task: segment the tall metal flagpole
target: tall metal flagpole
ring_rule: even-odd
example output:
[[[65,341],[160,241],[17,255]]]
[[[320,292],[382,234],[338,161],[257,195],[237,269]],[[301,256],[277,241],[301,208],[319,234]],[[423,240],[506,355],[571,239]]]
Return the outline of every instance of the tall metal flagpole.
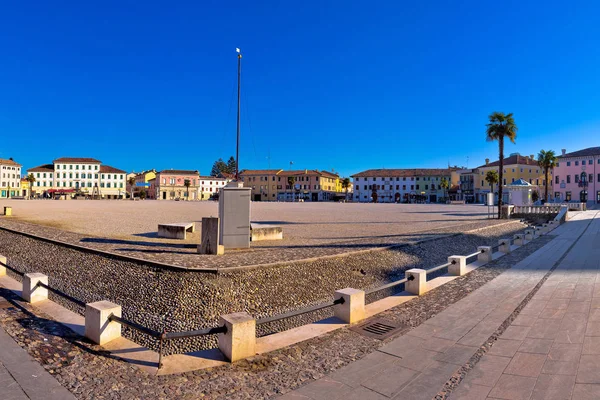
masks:
[[[237,119],[237,134],[236,157],[236,169],[235,178],[237,182],[239,179],[239,156],[240,134],[240,108],[241,102],[240,98],[241,90],[241,60],[242,56],[239,48],[236,48],[236,52],[238,53],[238,96]]]

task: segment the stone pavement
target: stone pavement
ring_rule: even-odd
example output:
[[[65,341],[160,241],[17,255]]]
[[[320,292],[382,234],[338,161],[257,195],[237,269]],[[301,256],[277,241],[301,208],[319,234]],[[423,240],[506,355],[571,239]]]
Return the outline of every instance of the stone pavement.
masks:
[[[11,337],[0,327],[0,399],[5,400],[37,399],[52,400],[63,400],[76,399],[73,395],[57,381],[37,362],[27,354],[27,352],[17,345]]]
[[[577,214],[574,218],[554,231],[557,237],[548,244],[511,268],[495,279],[406,334],[390,342],[364,358],[328,376],[313,382],[283,396],[287,399],[404,399],[431,399],[439,395],[443,398],[447,392],[446,382],[458,381],[466,369],[466,377],[449,397],[457,399],[485,399],[489,395],[504,399],[528,399],[537,383],[539,398],[551,398],[556,389],[576,378],[565,378],[567,372],[574,373],[573,359],[583,351],[568,346],[574,344],[582,346],[585,335],[589,336],[586,351],[599,353],[600,340],[600,322],[587,322],[585,318],[590,312],[592,295],[600,293],[598,230],[600,225],[596,210]],[[590,385],[600,382],[600,357],[591,355],[581,359],[584,371],[577,379],[576,393],[587,391],[592,394],[590,398],[600,398],[600,386]],[[510,326],[505,330],[500,339],[480,361],[476,355],[497,332],[503,331],[507,321],[554,266],[560,267],[545,283]],[[535,352],[546,344],[547,355],[537,356]],[[539,375],[547,364],[544,376]],[[598,274],[598,286],[594,286]],[[553,345],[557,348],[550,354]]]

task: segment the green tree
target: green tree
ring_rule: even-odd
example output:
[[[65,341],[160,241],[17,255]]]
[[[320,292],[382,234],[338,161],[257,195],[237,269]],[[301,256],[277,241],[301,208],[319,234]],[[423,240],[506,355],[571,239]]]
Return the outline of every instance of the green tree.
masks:
[[[222,160],[224,159],[220,158],[216,161],[215,161],[211,170],[211,176],[215,177],[219,176],[222,172],[227,172],[227,164]]]
[[[32,198],[32,194],[33,194],[32,190],[34,182],[36,182],[36,179],[32,172],[26,178],[29,184],[30,194],[29,192],[30,198],[30,199]]]
[[[341,183],[342,189],[345,189],[345,199],[347,202],[348,196],[348,191],[351,184],[350,179],[346,177],[347,178],[343,178]]]
[[[539,199],[539,194],[537,190],[534,190],[532,193],[532,202],[534,203],[538,201]]]
[[[222,172],[226,172],[231,174],[235,174],[236,170],[236,161],[234,157],[232,155],[227,162],[227,166],[226,171],[222,171]]]
[[[186,200],[189,200],[189,188],[191,185],[191,181],[188,179],[184,179],[184,185],[186,188]]]
[[[131,198],[133,201],[134,197],[134,193],[133,195],[134,190],[134,186],[136,181],[136,179],[133,175],[132,177],[128,178],[128,182],[130,186]]]
[[[290,190],[292,194],[292,201],[293,199],[293,193],[294,185],[296,181],[296,177],[292,176],[291,176],[289,177],[288,178],[288,185],[290,186]]]
[[[551,181],[549,175],[550,170],[554,169],[556,165],[557,158],[553,150],[544,151],[546,150],[541,150],[538,155],[537,161],[539,166],[544,169],[545,177],[545,201],[548,202],[548,192]]]
[[[490,170],[486,172],[485,180],[490,186],[492,195],[494,193],[493,186],[499,182],[499,178],[498,173],[496,170]]]
[[[449,188],[449,182],[447,178],[445,177],[443,177],[440,182],[440,186],[444,191],[444,196],[447,201],[448,194],[447,196],[447,192]]]
[[[147,193],[145,189],[143,189],[141,190],[139,195],[140,199],[146,199],[147,195]]]
[[[498,202],[498,218],[501,219],[503,190],[502,190],[504,158],[504,141],[506,137],[514,144],[517,134],[518,128],[514,120],[512,113],[505,114],[501,112],[494,112],[488,116],[489,122],[486,126],[486,139],[489,141],[498,141],[499,147],[499,179]]]

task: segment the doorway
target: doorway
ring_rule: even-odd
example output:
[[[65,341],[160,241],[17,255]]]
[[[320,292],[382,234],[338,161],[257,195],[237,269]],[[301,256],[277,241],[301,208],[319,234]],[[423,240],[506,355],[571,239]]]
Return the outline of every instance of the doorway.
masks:
[[[583,190],[580,193],[580,202],[585,203],[587,202],[588,195],[587,191]]]

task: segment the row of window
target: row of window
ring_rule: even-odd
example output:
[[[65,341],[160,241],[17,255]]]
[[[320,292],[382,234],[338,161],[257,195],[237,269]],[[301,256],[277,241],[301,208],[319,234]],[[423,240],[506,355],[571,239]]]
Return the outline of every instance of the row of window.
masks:
[[[299,186],[301,190],[326,190],[333,191],[334,187],[330,185],[297,185]],[[283,190],[283,185],[276,185],[278,186],[273,185],[271,190]],[[259,190],[268,190],[269,186],[267,185],[261,185]],[[295,186],[293,187],[289,185],[285,185],[285,190],[290,190],[295,189]],[[256,186],[252,186],[252,189],[256,190]]]
[[[393,177],[389,178],[380,178],[374,177],[375,178],[366,177],[362,178],[364,179],[362,180],[367,181],[370,179],[375,180],[379,179],[383,181],[393,181],[394,179]],[[438,181],[443,178],[437,177],[422,177],[423,182],[424,181]],[[421,177],[409,177],[408,179],[409,181],[413,180],[419,181]],[[356,182],[360,181],[360,177],[353,178]],[[396,177],[394,181],[400,181],[400,177]],[[402,181],[406,181],[408,177],[402,177]],[[447,177],[442,177],[448,180],[450,179]]]
[[[295,177],[297,182],[298,181],[305,182],[310,182],[310,176],[297,176],[299,177]],[[256,176],[252,176],[245,178],[241,177],[243,182],[246,178],[249,183],[250,181],[255,182],[256,180]],[[260,176],[258,181],[264,182],[268,182],[268,176]],[[329,178],[321,178],[323,179],[327,182],[333,183],[335,179]],[[272,182],[276,181],[276,177],[272,175]],[[278,176],[277,179],[278,182],[281,182],[281,176]],[[320,177],[316,176],[315,181],[319,181]],[[284,177],[284,180],[287,181],[287,178]]]
[[[576,174],[575,176],[574,174],[574,182],[578,184],[580,180],[583,182],[590,182],[594,179],[592,174],[589,175],[589,181],[588,179],[588,175],[584,172],[582,172],[581,175]],[[566,183],[571,183],[571,175],[567,175],[566,178]],[[555,179],[556,184],[559,184],[560,180],[559,176],[556,176]],[[598,174],[597,177],[597,182],[600,183],[600,174]]]
[[[9,178],[9,179],[11,178],[11,174],[9,172],[8,174],[4,173],[2,174],[2,178]],[[15,179],[16,179],[18,175],[16,174],[12,174],[12,178]],[[9,176],[6,176],[7,175]]]
[[[67,188],[78,187],[87,187],[92,188],[92,182],[75,182],[75,186],[72,182],[59,182],[61,181],[55,183],[56,187],[63,187]],[[52,182],[40,181],[36,181],[34,186],[43,187],[52,186]],[[105,182],[101,182],[100,187],[105,188],[111,188],[111,182],[107,182],[105,187]],[[123,183],[116,183],[112,184],[112,188],[123,188]]]
[[[593,165],[593,160],[591,159],[587,161],[588,166],[589,165]],[[586,165],[586,161],[586,160],[581,160],[581,166]],[[577,160],[573,162],[575,166],[579,166],[579,161]],[[571,166],[571,161],[567,161],[567,166]],[[597,162],[600,166],[600,157],[597,161]],[[556,166],[559,167],[559,163],[557,163]]]
[[[12,167],[2,166],[3,171],[4,170],[7,170],[20,171],[20,168],[16,167]]]
[[[486,181],[482,180],[481,180],[481,186],[483,187],[487,185],[488,187],[489,185]],[[535,185],[540,185],[540,179],[535,179]],[[542,181],[542,186],[546,186],[546,181],[544,178]],[[504,177],[503,181],[503,185],[507,185],[507,181]],[[533,185],[533,179],[529,179],[529,183]],[[513,179],[512,177],[511,183],[514,183],[515,181],[514,177]]]
[[[374,187],[376,191],[377,190],[386,190],[386,186],[389,186],[389,190],[394,190],[394,185],[363,185],[363,190],[373,190]],[[420,185],[418,184],[416,185],[410,185],[410,190],[420,190]],[[424,185],[424,190],[429,190],[430,186],[429,184]],[[436,185],[431,183],[431,190],[436,190]],[[395,190],[400,190],[400,185],[395,185]],[[402,185],[402,190],[407,190],[407,185]],[[360,186],[358,184],[355,189],[360,190]],[[441,186],[438,185],[438,189],[441,190]]]
[[[124,179],[124,176],[122,175],[101,174],[101,179],[111,179],[111,175],[114,180]],[[85,173],[78,174],[80,173],[75,173],[75,178],[78,179],[81,177],[81,179],[92,179],[92,174],[88,172],[87,177]],[[37,172],[35,178],[47,178],[47,173],[41,173]],[[66,172],[62,174],[62,178],[67,178],[67,174]],[[69,178],[73,178],[73,174],[71,171],[69,174]],[[94,179],[98,179],[98,173],[94,174]],[[48,173],[50,179],[53,177],[53,173]],[[57,178],[60,179],[60,173],[57,173]]]
[[[192,186],[194,186],[202,184],[202,185],[206,184],[204,180],[202,181],[194,179],[189,179],[191,187]],[[213,182],[216,186],[220,185],[224,186],[226,182],[222,181],[217,181],[219,182],[212,181],[208,181],[208,185],[213,185]],[[169,184],[171,185],[175,185],[177,181],[176,178],[169,178]],[[165,185],[167,184],[167,178],[162,178],[162,184]],[[178,181],[182,184],[186,181],[185,180],[180,178]]]
[[[536,169],[535,172],[536,174],[540,174],[539,169]],[[485,175],[486,171],[481,171],[481,174],[482,176]],[[520,168],[520,172],[522,173],[524,172],[524,168]],[[516,171],[516,169],[514,168],[512,168],[512,172],[515,173]],[[531,174],[533,170],[531,169],[529,169],[529,173]],[[502,170],[504,171],[502,172],[507,173],[507,170],[505,169]],[[552,174],[552,171],[550,171],[550,174]]]
[[[73,170],[73,164],[68,164],[68,169]],[[61,169],[61,165],[60,164],[56,164],[56,168],[57,170]],[[79,170],[80,169],[80,165],[75,165],[75,170]],[[86,165],[81,165],[81,170],[85,170],[86,169]],[[90,170],[92,170],[92,165],[87,165],[87,169]],[[65,170],[67,169],[67,165],[62,165],[62,169]],[[94,165],[94,170],[98,170],[98,165]]]

